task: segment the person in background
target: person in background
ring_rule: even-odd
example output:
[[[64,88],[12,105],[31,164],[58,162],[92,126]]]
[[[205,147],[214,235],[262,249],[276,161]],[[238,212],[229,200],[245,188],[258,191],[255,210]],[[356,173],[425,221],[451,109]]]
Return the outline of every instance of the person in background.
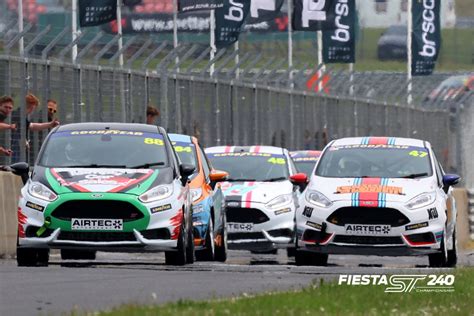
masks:
[[[16,128],[16,124],[12,124],[4,123],[11,114],[13,110],[14,104],[14,102],[12,98],[8,96],[2,96],[4,97],[0,97],[0,130],[15,130]]]
[[[53,122],[51,121],[55,120],[57,111],[57,104],[56,100],[52,99],[50,99],[47,101],[48,115],[48,122]]]
[[[156,121],[159,116],[160,116],[160,112],[156,107],[149,105],[148,107],[147,105],[146,118],[146,124],[152,125],[156,125]]]
[[[26,104],[26,115],[24,123],[26,124],[26,148],[28,152],[29,146],[29,131],[40,131],[56,127],[60,124],[58,120],[54,118],[51,122],[41,123],[35,123],[30,121],[30,118],[33,113],[38,107],[40,103],[38,98],[34,94],[29,93],[25,98]],[[23,123],[21,119],[21,109],[19,108],[12,113],[12,117],[20,119],[18,124],[17,129],[12,135],[13,162],[19,162],[20,156],[21,123]]]

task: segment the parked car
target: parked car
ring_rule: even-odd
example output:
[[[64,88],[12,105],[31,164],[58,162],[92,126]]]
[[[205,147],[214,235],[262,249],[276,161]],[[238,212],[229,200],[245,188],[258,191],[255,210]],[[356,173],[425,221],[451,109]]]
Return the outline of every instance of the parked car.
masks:
[[[392,25],[382,34],[378,42],[377,47],[377,55],[379,60],[407,60],[407,27],[404,25]]]
[[[173,134],[169,134],[172,144],[182,163],[186,163],[195,167],[195,172],[190,178],[190,186],[192,201],[195,252],[197,261],[215,261],[225,262],[227,257],[227,232],[224,199],[222,191],[217,183],[224,180],[228,177],[228,173],[222,171],[218,171],[213,169],[197,139],[187,135]]]
[[[30,177],[27,163],[18,163],[11,166],[15,174],[21,175],[24,182],[18,207],[18,233],[17,262],[19,266],[48,265],[50,249],[60,249],[62,259],[95,259],[96,250],[151,252],[164,251],[166,264],[181,265],[194,262],[194,245],[191,200],[188,179],[194,172],[194,166],[180,164],[165,130],[157,126],[138,124],[106,123],[79,123],[57,127],[46,137]]]

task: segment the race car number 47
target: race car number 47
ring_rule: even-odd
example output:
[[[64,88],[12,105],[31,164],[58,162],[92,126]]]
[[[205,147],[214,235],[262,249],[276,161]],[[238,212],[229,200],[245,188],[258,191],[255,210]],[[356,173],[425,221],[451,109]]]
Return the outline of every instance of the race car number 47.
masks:
[[[81,219],[73,218],[71,221],[71,230],[95,230],[116,231],[123,231],[123,219]]]
[[[253,231],[253,224],[251,223],[229,223],[227,224],[228,232],[249,232]]]

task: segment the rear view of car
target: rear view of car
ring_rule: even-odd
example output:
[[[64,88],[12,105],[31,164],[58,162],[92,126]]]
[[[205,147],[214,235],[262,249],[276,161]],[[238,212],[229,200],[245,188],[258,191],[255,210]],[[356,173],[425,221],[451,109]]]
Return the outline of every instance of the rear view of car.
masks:
[[[325,149],[310,182],[300,198],[300,206],[296,215],[298,233],[296,263],[300,265],[327,265],[328,254],[348,254],[389,256],[428,255],[430,266],[455,266],[457,261],[456,244],[456,210],[451,187],[459,181],[459,175],[445,175],[428,142],[414,139],[379,137],[365,137],[363,138],[346,138],[331,142]]]
[[[207,148],[206,152],[214,167],[229,173],[229,179],[221,184],[225,197],[229,248],[249,250],[256,252],[273,252],[280,248],[294,247],[294,212],[296,207],[298,192],[290,181],[290,177],[296,173],[296,169],[288,155],[288,151],[282,148],[262,146],[233,147],[229,146]]]
[[[187,180],[195,168],[186,164],[179,165],[165,130],[155,126],[135,124],[101,123],[85,123],[61,126],[50,133],[42,147],[33,172],[28,180],[28,166],[23,163],[12,165],[14,173],[21,175],[26,183],[21,192],[18,211],[18,239],[17,260],[19,266],[47,265],[50,249],[61,249],[62,259],[94,259],[96,250],[113,251],[165,251],[166,264],[179,265],[194,262],[193,236],[191,212],[191,200]]]
[[[377,47],[378,60],[406,60],[407,56],[407,35],[408,33],[406,25],[392,25],[382,34],[378,42]]]
[[[217,182],[224,180],[228,174],[224,172],[213,170],[197,139],[191,136],[176,134],[169,134],[170,139],[176,152],[183,163],[194,166],[195,170],[194,174],[190,178],[190,187],[192,199],[194,237],[194,241],[196,252],[196,259],[200,261],[210,261],[214,260],[224,262],[227,257],[227,239],[226,224],[224,208],[224,197],[219,186],[216,187]]]
[[[309,178],[321,154],[321,151],[309,150],[302,151],[293,151],[289,153],[294,162],[297,168],[298,172],[304,173]]]

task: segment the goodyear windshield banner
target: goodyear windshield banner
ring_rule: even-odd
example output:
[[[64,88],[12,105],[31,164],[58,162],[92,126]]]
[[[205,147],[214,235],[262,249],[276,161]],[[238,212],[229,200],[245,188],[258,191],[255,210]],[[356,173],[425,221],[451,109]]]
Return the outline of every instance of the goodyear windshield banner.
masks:
[[[335,28],[323,32],[323,59],[324,63],[355,63],[355,29],[356,15],[355,0],[335,0],[331,8],[331,12],[335,15]]]
[[[412,57],[412,63],[411,67],[413,76],[420,76],[429,75],[433,72],[441,46],[440,4],[440,0],[413,0],[412,10],[413,14],[412,22],[413,21],[411,53]]]
[[[281,8],[283,4],[283,0],[250,0],[250,18],[248,19],[248,23],[258,23],[273,20],[278,17],[281,12]]]
[[[294,0],[293,21],[293,29],[297,31],[314,31],[330,29],[334,29],[335,18],[331,11],[333,4],[336,0]]]
[[[178,11],[183,12],[195,10],[211,10],[223,7],[224,3],[224,0],[178,0]]]
[[[225,0],[222,8],[215,10],[216,27],[215,32],[215,43],[217,48],[225,47],[238,41],[239,35],[242,30],[247,16],[250,10],[250,1],[246,0]]]
[[[90,27],[99,25],[107,23],[111,21],[116,20],[117,2],[116,0],[79,0],[78,4],[79,22],[81,27]]]

